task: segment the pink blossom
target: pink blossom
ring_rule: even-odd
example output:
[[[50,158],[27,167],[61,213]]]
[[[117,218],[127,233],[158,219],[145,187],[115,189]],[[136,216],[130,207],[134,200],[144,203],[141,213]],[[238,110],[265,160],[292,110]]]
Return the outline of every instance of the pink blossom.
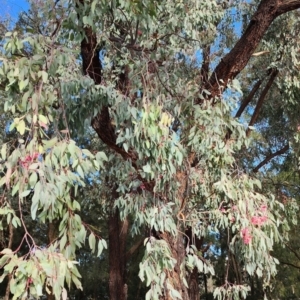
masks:
[[[267,221],[268,217],[266,216],[261,216],[260,219],[261,217],[261,222],[264,223]]]
[[[265,205],[261,205],[260,208],[262,212],[266,212],[268,208],[267,205],[263,204]]]
[[[254,225],[259,225],[260,226],[261,225],[261,221],[260,217],[256,216],[255,216],[251,218],[251,223]]]
[[[39,156],[39,153],[37,152],[33,153],[32,155],[28,155],[26,156],[22,159],[20,159],[20,162],[22,166],[26,169],[28,169],[29,166],[31,162],[35,161]]]
[[[248,227],[245,228],[241,230],[241,234],[244,244],[246,244],[246,245],[250,243],[252,239],[252,237],[250,233],[250,231]]]
[[[40,152],[37,152],[33,153],[32,157],[31,155],[32,160],[34,160],[38,158],[40,154],[38,153]]]
[[[254,216],[251,218],[251,222],[253,225],[257,225],[260,226],[264,224],[267,220],[267,216]]]
[[[239,210],[238,209],[236,205],[234,205],[233,207],[232,205],[232,210],[235,211]]]

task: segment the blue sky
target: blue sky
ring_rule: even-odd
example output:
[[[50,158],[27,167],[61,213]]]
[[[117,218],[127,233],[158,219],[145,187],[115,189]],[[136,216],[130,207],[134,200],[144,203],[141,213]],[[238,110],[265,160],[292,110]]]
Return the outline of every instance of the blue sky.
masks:
[[[19,13],[22,11],[27,10],[29,6],[28,2],[25,0],[0,0],[0,17],[1,19],[6,17],[10,15],[14,22],[17,18]]]

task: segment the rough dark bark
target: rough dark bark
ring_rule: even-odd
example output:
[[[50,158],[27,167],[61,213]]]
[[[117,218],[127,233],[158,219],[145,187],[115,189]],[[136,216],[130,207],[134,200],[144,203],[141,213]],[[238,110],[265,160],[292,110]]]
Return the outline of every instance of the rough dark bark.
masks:
[[[196,267],[195,267],[189,277],[188,280],[189,289],[188,290],[189,296],[189,300],[199,300],[200,298],[199,276],[198,270]],[[210,245],[207,245],[207,247],[203,248],[203,242],[204,242],[203,238],[198,238],[193,232],[192,228],[190,227],[185,231],[186,235],[189,239],[189,241],[194,241],[194,245],[197,249],[197,250],[202,252],[203,253],[204,253],[209,249]]]
[[[8,226],[9,236],[7,248],[11,249],[12,247],[13,238],[14,234],[14,229],[11,221]],[[10,282],[12,278],[12,275],[10,274],[6,277],[8,278],[6,290],[4,298],[4,300],[9,300],[10,292]]]
[[[10,273],[7,277],[8,279],[5,293],[4,300],[9,300],[10,298],[10,282],[12,278],[12,276]]]
[[[183,300],[191,300],[189,296],[188,289],[184,284],[181,278],[182,274],[181,273],[181,265],[184,260],[186,255],[185,250],[184,236],[180,231],[177,236],[178,237],[174,237],[168,233],[164,233],[159,236],[164,239],[168,244],[170,248],[172,255],[177,261],[173,271],[168,272],[167,278],[172,286],[179,292]],[[159,299],[162,300],[171,300],[173,299],[168,292]]]
[[[206,83],[208,81],[209,75],[210,56],[210,49],[211,49],[210,45],[206,45],[203,50],[203,61],[201,69],[201,77],[202,81]]]
[[[207,282],[207,278],[206,274],[203,275],[204,287],[205,295],[205,299],[208,300],[208,289]]]
[[[58,229],[59,227],[59,223],[56,219],[56,221],[53,221],[48,224],[48,243],[50,244],[54,242],[57,239],[59,231]],[[47,300],[55,300],[55,295],[51,293],[52,289],[48,287],[50,290],[50,294],[47,293]]]
[[[96,84],[101,84],[102,68],[101,62],[99,58],[99,54],[100,50],[97,42],[97,38],[91,27],[85,27],[84,31],[85,33],[85,38],[82,40],[81,45],[81,52],[83,67],[83,72],[86,76],[87,75],[93,79]]]
[[[194,269],[191,274],[189,278],[188,284],[189,286],[189,291],[188,289],[189,296],[189,300],[200,300],[200,290],[199,286],[198,277],[199,276],[197,268],[194,268]]]
[[[280,0],[279,2],[280,4],[277,11],[277,16],[278,16],[287,12],[293,10],[300,8],[300,1],[298,0]]]
[[[126,244],[128,229],[128,220],[121,221],[119,217],[119,211],[117,210],[110,215],[108,223],[109,227],[109,288],[110,300],[127,300],[127,290],[125,269],[126,265]]]
[[[48,228],[48,241],[50,245],[52,243],[57,239],[59,231],[58,229],[59,227],[59,222],[57,221],[53,221],[49,223]]]

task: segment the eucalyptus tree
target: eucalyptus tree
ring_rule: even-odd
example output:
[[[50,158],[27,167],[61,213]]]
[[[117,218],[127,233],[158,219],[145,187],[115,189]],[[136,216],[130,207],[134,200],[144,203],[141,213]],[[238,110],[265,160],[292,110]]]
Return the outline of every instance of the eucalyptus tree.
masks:
[[[0,264],[4,269],[1,279],[10,275],[10,290],[14,298],[39,297],[47,293],[50,299],[66,299],[71,283],[81,289],[80,275],[76,266],[76,256],[87,239],[92,252],[100,256],[107,244],[103,236],[85,222],[79,212],[84,204],[79,198],[78,190],[85,189],[91,180],[96,180],[99,190],[99,218],[107,218],[109,250],[109,299],[126,299],[128,295],[127,276],[127,258],[141,245],[140,240],[127,253],[129,234],[143,235],[145,255],[139,265],[139,277],[149,287],[145,299],[199,299],[199,275],[214,276],[214,257],[208,254],[209,242],[214,235],[226,257],[213,293],[217,299],[238,299],[247,297],[253,276],[261,277],[265,291],[276,270],[277,259],[271,254],[275,242],[284,243],[287,238],[289,216],[298,209],[292,199],[283,205],[281,196],[266,185],[262,186],[265,173],[259,171],[275,157],[288,152],[296,157],[299,132],[292,116],[294,109],[286,111],[281,120],[291,120],[282,150],[263,142],[264,134],[277,124],[261,109],[276,81],[274,104],[282,99],[298,108],[297,99],[299,84],[297,73],[299,55],[297,14],[300,0],[224,1],[191,0],[185,1],[121,1],[74,0],[36,1],[31,3],[34,16],[30,16],[35,27],[6,33],[2,49],[0,73],[4,113],[11,122],[8,129],[18,135],[17,143],[4,142],[1,151],[2,220],[16,228],[23,227],[24,235],[18,248],[8,247],[2,250]],[[38,242],[25,219],[24,208],[29,205],[32,220],[48,226],[48,242]],[[15,210],[7,200],[10,194],[16,199],[18,205]],[[92,145],[85,149],[80,141],[86,136]],[[252,127],[257,124],[269,129],[255,132]],[[256,148],[257,157],[246,150]],[[279,24],[288,24],[289,32]],[[236,29],[241,23],[243,27],[241,33]],[[19,252],[22,246],[27,252]]]

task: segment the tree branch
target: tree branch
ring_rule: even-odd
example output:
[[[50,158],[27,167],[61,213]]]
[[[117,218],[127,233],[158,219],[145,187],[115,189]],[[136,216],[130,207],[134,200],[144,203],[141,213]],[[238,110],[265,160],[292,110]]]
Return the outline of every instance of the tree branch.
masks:
[[[203,60],[200,75],[201,73],[201,78],[203,82],[207,83],[209,74],[210,55],[210,45],[205,45],[203,49]]]
[[[277,16],[278,16],[285,13],[289,11],[295,10],[299,8],[300,8],[300,0],[282,0],[279,2],[281,2],[277,11]]]
[[[278,73],[278,70],[276,69],[272,69],[270,77],[258,100],[257,104],[251,119],[249,123],[248,128],[246,132],[246,135],[249,136],[250,132],[251,131],[249,127],[253,125],[256,121],[261,110],[261,108],[267,94],[267,93],[271,87]]]
[[[235,116],[235,118],[239,118],[245,109],[251,101],[253,98],[255,94],[260,86],[262,82],[262,80],[258,80],[253,87],[251,91],[246,98],[245,97],[240,107]]]
[[[83,67],[83,73],[88,76],[94,80],[95,84],[100,84],[102,80],[102,66],[101,61],[99,55],[100,50],[98,45],[96,33],[92,29],[91,27],[87,26],[84,29],[85,36],[81,43],[81,52]],[[103,106],[97,115],[92,119],[91,124],[93,128],[96,132],[101,140],[109,147],[114,150],[122,156],[125,160],[130,159],[134,160],[135,158],[133,154],[128,153],[121,148],[116,145],[116,139],[115,130],[111,122],[108,106]],[[119,88],[125,89],[126,79],[121,80],[120,78],[119,84]],[[84,0],[81,0],[81,4],[83,4]]]
[[[286,243],[285,242],[285,246],[296,256],[299,261],[300,259],[300,255],[290,246]]]
[[[275,18],[284,13],[296,9],[300,7],[300,0],[262,0],[259,5],[255,14],[254,14],[243,35],[237,42],[233,48],[219,63],[212,74],[207,84],[203,87],[211,92],[210,98],[212,99],[221,94],[223,89],[227,86],[228,82],[235,78],[245,67],[259,44],[265,33]]]
[[[272,153],[269,155],[260,163],[252,170],[255,173],[257,173],[259,169],[265,165],[271,160],[275,157],[283,154],[289,150],[289,146],[288,144],[281,149],[273,153]]]
[[[111,149],[121,155],[124,160],[131,160],[133,167],[138,171],[138,167],[136,163],[138,157],[134,150],[131,149],[127,152],[116,144],[116,139],[117,139],[114,126],[112,124],[108,106],[103,106],[96,116],[92,118],[91,125],[101,140]],[[100,84],[102,80],[102,66],[99,54],[100,50],[98,45],[96,33],[92,31],[92,27],[86,26],[84,29],[85,37],[81,43],[81,52],[83,67],[83,73],[92,78],[96,84]],[[129,69],[125,67],[124,72],[119,75],[119,79],[117,85],[118,90],[125,95],[128,93],[129,82],[128,77]],[[143,179],[139,173],[138,174],[138,179],[142,181],[145,188],[149,191],[153,191],[154,185],[153,181],[148,182]],[[81,0],[82,5],[85,0]]]
[[[287,262],[280,260],[279,259],[280,264],[282,264],[290,266],[297,269],[300,269],[300,266],[298,266],[292,263]]]

